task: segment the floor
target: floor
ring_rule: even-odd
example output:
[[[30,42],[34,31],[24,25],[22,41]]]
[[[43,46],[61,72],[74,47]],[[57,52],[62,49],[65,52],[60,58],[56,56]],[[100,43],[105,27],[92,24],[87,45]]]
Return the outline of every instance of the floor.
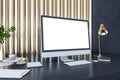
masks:
[[[116,55],[110,54],[112,55],[106,55],[110,57],[111,57],[112,61],[110,62],[94,62],[91,64],[83,65],[68,67],[70,66],[65,65],[61,62],[54,62],[54,61],[50,63],[44,63],[43,67],[37,68],[29,68],[31,69],[30,73],[23,77],[21,80],[119,80],[120,78],[120,55]],[[22,66],[16,66],[11,68],[22,68],[24,67],[24,69],[26,65]],[[20,80],[18,79],[0,79],[1,80]],[[8,67],[10,68],[12,67]]]

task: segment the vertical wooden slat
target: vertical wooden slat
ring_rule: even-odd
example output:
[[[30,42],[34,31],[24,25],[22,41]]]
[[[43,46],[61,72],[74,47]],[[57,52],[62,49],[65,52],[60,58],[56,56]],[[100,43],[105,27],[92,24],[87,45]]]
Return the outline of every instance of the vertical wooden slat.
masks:
[[[53,14],[53,6],[52,8],[53,4],[53,0],[49,0],[49,16],[52,16]],[[42,10],[42,7],[41,8]]]
[[[42,16],[43,15],[45,14],[45,1],[43,0],[41,0],[40,4],[41,2],[40,6],[41,4],[41,10],[40,8],[41,12],[40,10]]]
[[[82,1],[78,0],[78,19],[80,19],[81,12],[80,8],[81,10],[81,3],[80,2]]]
[[[75,0],[75,18],[78,19],[78,0]]]
[[[45,0],[45,15],[48,15],[49,13],[49,0]]]
[[[61,17],[64,17],[64,0],[61,0]]]
[[[67,4],[68,2],[68,15],[67,13],[69,19],[71,16],[71,0],[68,0]]]
[[[18,14],[17,12],[17,31],[16,29],[17,35],[16,33],[17,37],[17,56],[20,57],[21,56],[20,51],[20,11],[21,13],[20,8],[21,10],[20,5],[20,0],[16,0],[18,1],[17,4],[18,4],[17,8],[18,6],[17,10]]]
[[[6,29],[6,14],[5,16],[6,12],[6,1],[4,0],[3,3],[3,23],[2,23]],[[6,43],[3,44],[4,48],[4,52],[6,53],[6,48],[5,47]],[[4,54],[4,58],[5,56],[7,54]]]
[[[29,39],[27,38],[29,38],[28,31],[29,27],[28,23],[29,25],[28,20],[28,6],[29,8],[28,4],[28,0],[26,0],[26,42],[25,40],[26,46],[26,56],[28,56],[28,49],[29,51],[28,47],[29,49],[28,44]]]
[[[6,29],[10,28],[9,27],[9,8],[6,8]],[[6,39],[5,42],[5,46],[6,54],[8,57],[9,53],[9,39]],[[6,3],[6,7],[9,7],[9,1],[7,0]]]
[[[74,0],[72,0],[71,3],[72,8],[71,9],[71,18],[74,18],[75,13],[74,15],[75,10],[74,6],[75,8],[74,4]]]
[[[41,15],[44,15],[44,0],[40,0],[40,13]],[[50,11],[49,11],[49,14],[50,14]],[[39,37],[39,40],[40,40],[40,37]],[[39,43],[41,45],[41,43]],[[41,35],[38,35],[41,36]],[[38,46],[41,47],[41,46]],[[41,19],[40,20],[41,21]],[[41,25],[41,23],[40,24]],[[39,32],[39,33],[41,33]],[[50,6],[49,6],[50,7]],[[50,9],[49,9],[50,10]],[[41,18],[41,17],[40,17]],[[40,28],[41,29],[41,28]],[[39,49],[40,49],[40,48]],[[41,52],[41,51],[40,51]]]
[[[36,20],[35,15],[36,14],[35,7],[35,0],[31,0],[31,52],[32,56],[31,57],[31,61],[35,61],[35,57],[36,51],[35,50],[36,46],[35,42],[36,44],[36,35],[35,37],[36,33],[35,34],[36,30],[36,22],[35,24]]]
[[[81,0],[80,4],[81,2],[80,6],[81,5],[80,9],[81,15],[80,15],[82,20],[83,18],[84,20],[84,0]]]
[[[42,60],[41,59],[41,42],[40,37],[41,39],[41,32],[40,34],[41,27],[40,29],[41,25],[41,22],[40,24],[41,20],[41,15],[37,15],[39,16],[38,23],[39,27],[38,25],[38,61]],[[41,4],[40,0],[38,0],[38,14],[41,14],[41,9],[40,11],[41,7],[40,4]]]
[[[40,32],[40,15],[39,14],[40,14],[40,0],[36,0],[36,61],[39,61],[40,60],[40,46],[39,45],[41,44],[39,43],[40,42],[39,36],[40,37],[40,33],[39,32]],[[49,5],[48,8],[49,8]],[[48,11],[48,12],[50,12]],[[48,9],[49,10],[49,9]],[[49,13],[48,14],[49,14]]]
[[[89,25],[90,29],[89,27],[90,35],[90,47],[92,51],[92,0],[90,0],[89,3]]]
[[[57,16],[60,17],[61,9],[61,4],[60,0],[57,0]]]
[[[27,36],[28,40],[28,53],[29,57],[28,60],[30,63],[31,59],[31,0],[28,0],[28,19],[27,17],[28,21],[28,29],[27,27],[28,31],[28,38]]]
[[[34,37],[34,34],[33,36],[34,32],[34,0],[31,0],[31,60],[33,63],[33,57],[34,59],[33,55],[34,49],[34,39],[33,41]]]
[[[68,14],[67,16],[68,11],[68,7],[67,0],[64,0],[64,18],[65,16],[67,19]]]
[[[10,0],[9,3],[9,26],[12,26],[13,24],[13,0]],[[11,34],[11,37],[9,39],[9,50],[10,54],[13,54],[13,34]]]
[[[84,20],[87,20],[86,14],[87,16],[87,12],[86,9],[87,11],[86,7],[87,9],[86,3],[87,5],[87,1],[85,0],[84,1]]]
[[[6,23],[5,19],[6,21],[6,14],[5,16],[6,12],[5,14],[6,10],[5,7],[6,9],[6,1],[3,1],[2,4],[3,4],[2,11],[2,15],[3,13],[2,18],[3,18],[2,23],[3,26],[6,27],[5,23]],[[5,47],[6,43],[5,41],[3,45],[4,49],[4,52],[6,52],[6,51]],[[5,57],[6,54],[2,55]]]
[[[34,17],[33,21],[34,19],[34,24],[33,29],[34,27],[33,33],[33,37],[34,35],[33,40],[33,50],[34,58],[34,62],[36,59],[36,0],[33,0],[34,4],[34,12],[33,17],[34,15],[33,19]]]
[[[17,56],[17,49],[18,51],[17,44],[17,36],[18,38],[17,34],[18,26],[17,28],[18,24],[18,0],[15,0],[15,24],[16,28],[15,35],[15,52]]]
[[[53,16],[57,16],[57,0],[53,0]]]
[[[20,49],[21,51],[20,52],[23,58],[24,45],[24,0],[21,0],[21,2],[20,7],[21,5],[20,14]]]
[[[15,25],[15,0],[13,0],[13,24],[11,25]],[[15,33],[11,33],[13,34],[12,41],[13,39],[12,43],[13,42],[12,46],[13,44],[13,54],[15,54]]]
[[[90,0],[86,0],[86,19],[89,20],[89,7],[90,5],[89,4]]]
[[[23,57],[26,58],[26,0],[24,0],[24,5],[23,3],[24,7],[24,29],[23,27],[24,31],[23,29],[24,33],[23,40],[24,42],[23,47],[24,45],[23,52]]]
[[[35,40],[36,44],[35,42],[36,46],[36,60],[34,61],[38,61],[38,56],[39,58],[38,53],[38,0],[36,0],[36,42]]]
[[[3,17],[3,0],[1,0],[1,24],[3,23],[3,19],[2,21]]]
[[[2,20],[2,14],[1,16],[2,8],[1,10],[2,6],[2,1],[0,0],[0,25]]]

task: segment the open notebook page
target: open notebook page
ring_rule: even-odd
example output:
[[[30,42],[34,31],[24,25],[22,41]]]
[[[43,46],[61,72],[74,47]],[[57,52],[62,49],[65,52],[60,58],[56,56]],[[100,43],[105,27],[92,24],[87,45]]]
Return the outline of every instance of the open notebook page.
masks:
[[[3,73],[1,74],[0,74],[0,78],[21,78],[25,75],[31,70],[28,69],[0,69],[0,73]]]

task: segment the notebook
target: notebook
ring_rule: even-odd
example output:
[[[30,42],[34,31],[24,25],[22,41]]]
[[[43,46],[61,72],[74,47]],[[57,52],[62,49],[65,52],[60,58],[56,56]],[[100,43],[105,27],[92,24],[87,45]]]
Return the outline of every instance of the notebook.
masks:
[[[0,78],[21,78],[27,74],[27,73],[31,71],[28,69],[0,69],[0,73],[3,73],[1,74],[0,74]]]

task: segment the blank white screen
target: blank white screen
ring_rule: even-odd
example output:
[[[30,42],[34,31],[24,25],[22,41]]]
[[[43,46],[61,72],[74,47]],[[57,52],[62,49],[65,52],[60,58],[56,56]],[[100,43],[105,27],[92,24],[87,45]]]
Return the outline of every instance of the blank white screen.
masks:
[[[44,44],[43,49],[46,50],[61,50],[76,49],[84,49],[89,48],[89,42],[88,27],[88,22],[86,21],[75,20],[65,19],[56,18],[46,17],[42,17],[42,22],[43,26],[42,24],[43,34],[43,46]]]

